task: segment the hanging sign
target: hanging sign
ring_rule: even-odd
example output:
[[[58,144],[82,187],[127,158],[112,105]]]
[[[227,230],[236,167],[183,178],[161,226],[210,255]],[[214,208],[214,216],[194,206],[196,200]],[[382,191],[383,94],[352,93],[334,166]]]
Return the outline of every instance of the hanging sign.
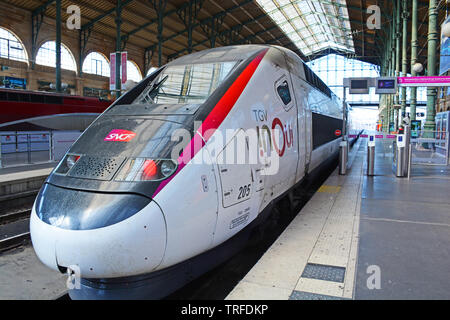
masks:
[[[110,90],[115,90],[116,88],[116,53],[110,53],[110,77],[109,82],[110,86]]]
[[[122,52],[121,55],[121,82],[123,86],[126,83],[127,79],[127,52]]]
[[[425,76],[421,77],[399,77],[398,80],[398,85],[404,87],[435,87],[450,86],[450,76]]]

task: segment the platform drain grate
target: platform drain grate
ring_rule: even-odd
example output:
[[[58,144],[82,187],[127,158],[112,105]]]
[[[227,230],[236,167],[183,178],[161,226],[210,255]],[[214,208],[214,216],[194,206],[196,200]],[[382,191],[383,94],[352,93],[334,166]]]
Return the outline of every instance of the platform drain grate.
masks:
[[[332,296],[320,294],[311,293],[307,292],[299,291],[294,290],[289,298],[289,300],[350,300],[346,298]]]
[[[345,275],[345,267],[330,266],[326,265],[312,264],[308,263],[305,268],[302,274],[302,278],[307,278],[314,279],[330,281],[343,283]]]

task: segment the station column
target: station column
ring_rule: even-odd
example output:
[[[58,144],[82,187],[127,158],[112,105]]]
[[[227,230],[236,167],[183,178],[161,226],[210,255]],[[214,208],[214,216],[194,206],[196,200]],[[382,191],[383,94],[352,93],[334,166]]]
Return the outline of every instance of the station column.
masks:
[[[407,46],[408,21],[409,14],[408,9],[408,5],[407,0],[402,0],[402,18],[403,22],[402,39],[402,76],[405,77],[407,76],[408,67]],[[407,92],[406,87],[402,87],[401,110],[401,119],[403,123],[403,115],[407,116],[406,115],[406,105],[407,99],[406,94]]]
[[[412,0],[412,20],[411,43],[411,73],[412,77],[417,76],[417,72],[415,71],[414,67],[417,62],[417,54],[418,40],[417,36],[418,22],[418,0]],[[417,87],[411,87],[410,117],[411,120],[416,120],[416,116],[417,94]]]
[[[117,0],[116,11],[116,20],[115,18],[116,26],[116,67],[115,84],[116,94],[116,98],[119,98],[121,94],[121,76],[120,72],[121,64],[121,55],[120,53],[122,48],[121,47],[122,42],[121,41],[121,32],[122,16],[121,18],[122,10],[122,4],[121,0]]]
[[[437,23],[438,10],[437,4],[438,0],[429,0],[429,7],[428,42],[427,75],[430,76],[436,76],[436,52],[438,36]],[[425,131],[435,131],[435,112],[436,92],[436,88],[427,88],[427,110],[426,121],[424,127]],[[430,136],[433,134],[429,134]]]
[[[396,48],[395,49],[396,55],[395,53],[396,58],[395,63],[395,77],[399,77],[400,75],[400,46],[401,44],[400,39],[401,9],[400,4],[401,6],[400,0],[396,0],[395,11],[395,40],[396,38],[395,44]],[[395,105],[396,103],[395,112],[395,131],[397,131],[399,126],[399,120],[400,118],[399,111],[398,107],[400,103],[399,99],[400,97],[398,91],[395,97]]]
[[[56,42],[55,40],[56,52],[56,92],[61,92],[61,0],[56,0]]]

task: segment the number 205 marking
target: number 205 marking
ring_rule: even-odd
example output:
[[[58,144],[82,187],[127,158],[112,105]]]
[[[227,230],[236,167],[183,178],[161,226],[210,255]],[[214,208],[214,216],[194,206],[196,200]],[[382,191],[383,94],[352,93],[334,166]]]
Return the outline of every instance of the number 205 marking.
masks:
[[[248,197],[250,193],[250,188],[251,184],[250,184],[243,186],[239,187],[239,191],[238,200],[244,198],[244,197]]]

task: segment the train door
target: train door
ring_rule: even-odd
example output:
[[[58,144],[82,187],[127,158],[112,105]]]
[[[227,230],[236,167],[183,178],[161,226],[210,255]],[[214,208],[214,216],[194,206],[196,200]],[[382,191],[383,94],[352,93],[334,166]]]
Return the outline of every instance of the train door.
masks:
[[[295,184],[295,173],[298,163],[299,156],[298,151],[298,134],[297,111],[295,100],[295,96],[290,76],[286,69],[279,68],[278,75],[273,79],[277,79],[273,86],[274,90],[273,101],[275,107],[270,127],[272,131],[272,139],[274,150],[278,155],[278,169],[276,175],[271,175],[271,180],[275,180],[271,187],[270,193],[271,197],[275,198],[285,192]]]
[[[311,111],[308,105],[308,92],[303,83],[301,79],[294,75],[293,80],[298,110],[298,124],[299,146],[299,162],[298,164],[296,181],[301,180],[308,171],[309,165],[311,160],[312,144],[312,120]]]
[[[229,238],[245,227],[248,223],[254,219],[258,213],[258,204],[259,199],[258,194],[260,186],[255,180],[255,174],[254,165],[248,160],[250,155],[249,148],[249,139],[241,128],[227,144],[223,150],[218,153],[217,158],[217,163],[219,175],[219,181],[221,193],[219,197],[219,213],[214,238],[214,244],[216,245]]]
[[[304,81],[303,62],[295,55],[291,52],[285,52],[285,56],[287,64],[289,67],[293,90],[297,107],[296,109],[297,117],[297,134],[298,138],[297,142],[298,146],[298,157],[296,177],[296,182],[302,179],[307,172],[311,158],[312,146],[312,135],[311,131],[312,124],[311,113],[308,102],[308,96],[309,92],[307,91],[306,82]]]
[[[305,173],[308,173],[309,167],[311,161],[311,157],[313,145],[312,140],[313,142],[312,120],[312,112],[309,106],[308,99],[307,97],[308,93],[307,89],[304,88],[305,110],[304,108],[305,114],[305,150],[306,154],[305,159]]]
[[[302,82],[298,76],[294,74],[291,75],[294,90],[295,94],[295,98],[297,106],[297,119],[298,141],[298,152],[299,157],[297,165],[296,176],[296,182],[300,181],[304,176],[306,172],[309,161],[308,159],[307,144],[308,136],[306,127],[307,123],[306,114],[306,91],[302,84]]]

